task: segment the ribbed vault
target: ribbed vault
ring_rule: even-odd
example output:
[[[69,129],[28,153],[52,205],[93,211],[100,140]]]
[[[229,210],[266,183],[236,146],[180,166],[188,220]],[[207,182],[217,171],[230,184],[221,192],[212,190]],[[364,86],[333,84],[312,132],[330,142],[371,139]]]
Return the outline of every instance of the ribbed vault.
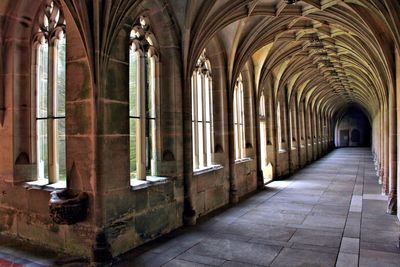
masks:
[[[282,88],[288,87],[288,100],[304,101],[312,106],[333,116],[346,109],[348,105],[359,105],[372,116],[387,103],[389,90],[393,90],[394,81],[393,72],[394,65],[393,46],[398,44],[398,29],[395,25],[398,20],[398,4],[393,1],[366,0],[362,1],[349,0],[341,1],[327,0],[323,1],[315,0],[294,1],[278,0],[240,1],[194,1],[190,7],[190,14],[198,13],[192,20],[192,40],[188,58],[195,59],[209,40],[218,37],[226,47],[230,80],[234,82],[240,72],[249,61],[255,66],[255,82],[259,97],[268,79],[273,78],[275,97]],[[187,67],[192,68],[194,61]]]

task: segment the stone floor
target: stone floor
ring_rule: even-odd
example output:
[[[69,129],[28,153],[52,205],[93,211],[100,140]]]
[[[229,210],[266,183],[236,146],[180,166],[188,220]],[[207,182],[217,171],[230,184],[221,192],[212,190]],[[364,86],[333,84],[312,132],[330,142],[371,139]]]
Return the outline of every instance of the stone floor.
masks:
[[[267,190],[260,192],[237,205],[206,220],[195,227],[182,229],[163,239],[141,247],[122,256],[117,266],[270,266],[400,266],[400,251],[397,247],[400,229],[396,217],[386,214],[386,197],[382,195],[369,149],[359,148],[338,149],[284,181],[278,181],[270,183]]]
[[[375,172],[371,154],[367,148],[346,148],[336,150],[325,157],[297,173],[285,181],[276,181],[269,184],[267,190],[256,194],[237,205],[208,218],[193,227],[186,227],[155,241],[138,248],[120,257],[114,266],[238,266],[400,266],[400,250],[396,247],[399,237],[399,223],[395,216],[386,215],[386,197],[382,196]],[[20,255],[17,249],[5,251],[6,247],[0,245],[0,258],[12,263],[14,258],[26,266],[46,266],[50,259],[33,258],[25,254]],[[20,266],[3,264],[0,259],[0,266]],[[39,265],[26,265],[23,259],[29,263]]]

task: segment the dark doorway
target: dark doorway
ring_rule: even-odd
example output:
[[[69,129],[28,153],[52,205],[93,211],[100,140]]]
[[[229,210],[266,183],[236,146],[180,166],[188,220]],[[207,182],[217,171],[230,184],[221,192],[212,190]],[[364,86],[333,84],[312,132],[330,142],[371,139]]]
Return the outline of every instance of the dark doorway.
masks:
[[[343,147],[348,147],[349,145],[349,130],[340,130],[340,146]]]
[[[360,131],[356,129],[354,129],[353,131],[352,129],[351,136],[351,141],[355,143],[360,143]]]
[[[338,122],[336,130],[336,138],[339,138],[336,141],[336,146],[341,147],[367,147],[371,145],[371,127],[370,122],[368,118],[365,114],[362,109],[356,106],[351,106],[344,111],[341,116]]]

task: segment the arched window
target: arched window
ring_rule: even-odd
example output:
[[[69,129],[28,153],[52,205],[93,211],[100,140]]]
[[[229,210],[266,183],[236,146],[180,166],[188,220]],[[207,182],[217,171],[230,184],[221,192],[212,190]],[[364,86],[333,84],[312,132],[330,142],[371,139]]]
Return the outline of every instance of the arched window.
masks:
[[[66,71],[66,48],[65,29],[66,25],[62,10],[58,1],[46,1],[42,8],[42,12],[38,19],[39,29],[34,38],[35,42],[34,50],[35,74],[34,82],[36,103],[35,122],[36,141],[35,146],[38,179],[52,184],[57,183],[61,186],[66,186],[65,126],[65,105]]]
[[[276,110],[277,116],[277,130],[278,146],[279,150],[283,150],[282,130],[282,125],[281,110],[281,106],[279,100],[277,106],[277,112]]]
[[[157,106],[156,99],[158,88],[158,61],[157,52],[155,48],[156,42],[154,36],[150,30],[150,23],[147,17],[142,16],[134,26],[131,32],[130,39],[131,43],[130,47],[129,78],[129,114],[130,136],[130,172],[131,178],[136,178],[140,180],[145,180],[146,176],[155,175],[156,145],[156,108]]]
[[[192,75],[192,118],[193,140],[193,166],[194,170],[204,168],[212,165],[212,160],[211,156],[212,150],[212,105],[212,80],[210,64],[205,54],[207,52],[204,50],[197,62],[196,67]]]
[[[293,104],[292,108],[289,109],[289,119],[290,139],[291,147],[292,149],[296,149],[296,143],[297,141],[296,136],[297,126],[296,115],[296,111],[295,104]]]
[[[237,81],[234,92],[233,107],[234,116],[235,146],[235,159],[241,159],[245,158],[245,136],[244,103],[244,97],[242,77],[240,75]]]
[[[309,107],[308,107],[304,109],[306,109],[307,118],[307,122],[305,126],[307,129],[307,146],[311,146],[312,145],[311,136],[313,131],[312,126],[312,118],[311,111]]]

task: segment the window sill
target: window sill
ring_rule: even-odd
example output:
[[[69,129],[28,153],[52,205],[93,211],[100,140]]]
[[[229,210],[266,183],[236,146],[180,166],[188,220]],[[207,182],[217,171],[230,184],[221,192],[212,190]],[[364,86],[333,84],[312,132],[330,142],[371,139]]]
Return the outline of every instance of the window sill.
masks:
[[[292,147],[291,150],[296,150],[297,148],[296,147]]]
[[[222,165],[212,165],[210,166],[199,169],[195,169],[193,172],[194,177],[195,176],[211,172],[216,171],[224,168],[223,167]]]
[[[52,191],[60,189],[64,189],[67,187],[66,182],[67,181],[60,181],[55,183],[49,184],[49,183],[48,179],[41,179],[34,181],[30,182],[26,182],[25,185],[26,189],[41,189],[49,191]]]
[[[287,152],[286,149],[279,149],[278,152],[280,154],[286,153]]]
[[[147,188],[155,185],[164,184],[168,182],[168,178],[166,177],[147,176],[146,179],[147,180],[141,180],[134,178],[130,180],[130,185],[132,190],[138,190]]]
[[[252,161],[252,158],[246,157],[247,158],[237,159],[235,160],[235,164],[238,164]]]

